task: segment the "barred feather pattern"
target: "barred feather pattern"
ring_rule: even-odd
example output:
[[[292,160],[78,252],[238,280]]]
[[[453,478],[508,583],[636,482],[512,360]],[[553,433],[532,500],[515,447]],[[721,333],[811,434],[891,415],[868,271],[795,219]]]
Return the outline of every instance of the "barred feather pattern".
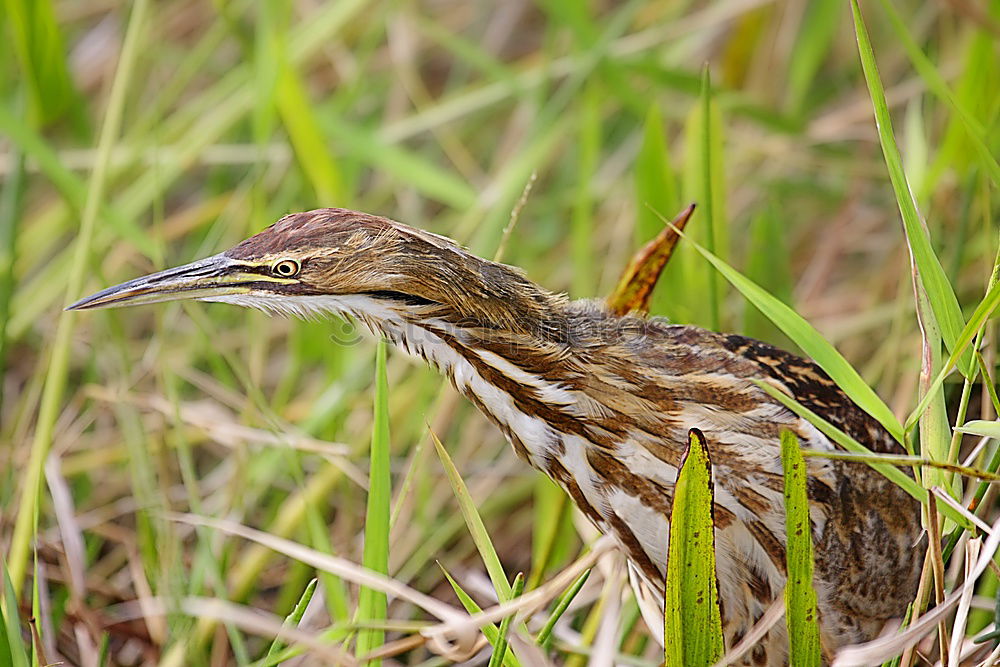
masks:
[[[642,318],[613,316],[598,302],[564,300],[527,280],[518,270],[478,258],[446,239],[382,218],[337,208],[292,215],[226,253],[231,262],[255,266],[290,256],[303,263],[299,284],[280,293],[219,296],[213,299],[301,316],[327,312],[349,315],[438,369],[505,434],[518,455],[560,484],[590,521],[616,539],[629,561],[632,581],[652,631],[662,633],[663,588],[673,488],[689,428],[699,427],[707,438],[715,476],[717,568],[726,645],[735,645],[784,589],[785,543],[779,431],[790,428],[805,448],[836,450],[830,439],[769,396],[754,381],[769,382],[876,452],[900,452],[899,446],[876,421],[857,407],[816,364],[755,340]],[[901,616],[914,594],[921,561],[919,506],[901,490],[865,465],[809,458],[809,486],[822,640],[826,657],[839,646],[873,638],[889,618]],[[748,665],[783,665],[788,661],[784,624],[778,624],[744,659]]]

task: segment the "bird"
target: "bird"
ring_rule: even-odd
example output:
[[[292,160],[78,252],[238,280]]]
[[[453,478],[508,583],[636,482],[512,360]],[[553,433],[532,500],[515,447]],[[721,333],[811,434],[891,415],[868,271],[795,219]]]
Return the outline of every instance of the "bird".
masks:
[[[618,315],[598,300],[570,300],[531,281],[517,268],[478,257],[450,239],[382,217],[335,207],[290,214],[222,253],[110,287],[68,306],[80,310],[190,299],[231,304],[298,317],[347,316],[437,369],[503,433],[516,454],[560,485],[584,515],[622,550],[648,625],[662,637],[665,576],[673,491],[691,428],[700,429],[706,439],[714,473],[714,512],[719,600],[726,648],[737,645],[783,591],[786,577],[783,478],[779,440],[782,429],[793,431],[804,448],[837,452],[837,444],[766,392],[760,383],[775,387],[877,453],[902,454],[900,444],[873,418],[856,405],[816,363],[757,340],[634,314]],[[915,595],[922,562],[920,505],[870,466],[809,456],[807,470],[821,641],[826,660],[841,646],[875,638],[889,619],[902,616]],[[787,629],[779,622],[742,658],[747,665],[785,665],[788,660]]]

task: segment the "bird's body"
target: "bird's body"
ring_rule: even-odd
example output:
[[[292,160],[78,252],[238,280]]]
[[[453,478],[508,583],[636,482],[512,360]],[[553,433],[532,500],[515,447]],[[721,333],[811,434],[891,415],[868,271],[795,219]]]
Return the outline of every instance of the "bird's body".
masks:
[[[808,449],[836,449],[826,436],[766,393],[755,381],[772,384],[876,452],[901,452],[891,435],[858,407],[813,363],[754,340],[636,317],[612,315],[597,302],[570,302],[535,285],[515,269],[475,257],[447,239],[384,219],[337,208],[291,215],[219,256],[109,289],[77,304],[84,308],[190,296],[300,315],[327,312],[349,315],[441,370],[508,438],[517,454],[558,482],[597,528],[615,537],[627,557],[636,590],[655,609],[662,609],[669,515],[677,472],[690,427],[704,431],[714,467],[717,567],[726,645],[734,645],[783,591],[785,577],[783,484],[778,432],[790,428]],[[915,592],[919,566],[920,507],[900,489],[867,466],[810,457],[809,482],[822,639],[826,651],[875,636],[887,618],[902,615]],[[782,665],[787,659],[787,640],[779,623],[746,658],[748,664]]]

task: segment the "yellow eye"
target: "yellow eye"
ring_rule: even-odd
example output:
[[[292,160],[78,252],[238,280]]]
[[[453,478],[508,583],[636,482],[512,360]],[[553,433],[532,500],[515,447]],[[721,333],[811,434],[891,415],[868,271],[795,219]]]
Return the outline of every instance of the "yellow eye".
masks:
[[[299,272],[300,268],[299,262],[293,259],[283,259],[274,264],[272,270],[275,275],[279,277],[288,278],[295,276]]]

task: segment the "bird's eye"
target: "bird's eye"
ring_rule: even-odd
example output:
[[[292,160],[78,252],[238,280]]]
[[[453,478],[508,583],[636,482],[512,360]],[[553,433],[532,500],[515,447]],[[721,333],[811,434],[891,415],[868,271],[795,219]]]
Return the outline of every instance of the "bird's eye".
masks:
[[[299,262],[293,259],[283,259],[274,264],[272,269],[273,273],[277,276],[285,278],[289,278],[294,276],[299,272],[300,268]]]

